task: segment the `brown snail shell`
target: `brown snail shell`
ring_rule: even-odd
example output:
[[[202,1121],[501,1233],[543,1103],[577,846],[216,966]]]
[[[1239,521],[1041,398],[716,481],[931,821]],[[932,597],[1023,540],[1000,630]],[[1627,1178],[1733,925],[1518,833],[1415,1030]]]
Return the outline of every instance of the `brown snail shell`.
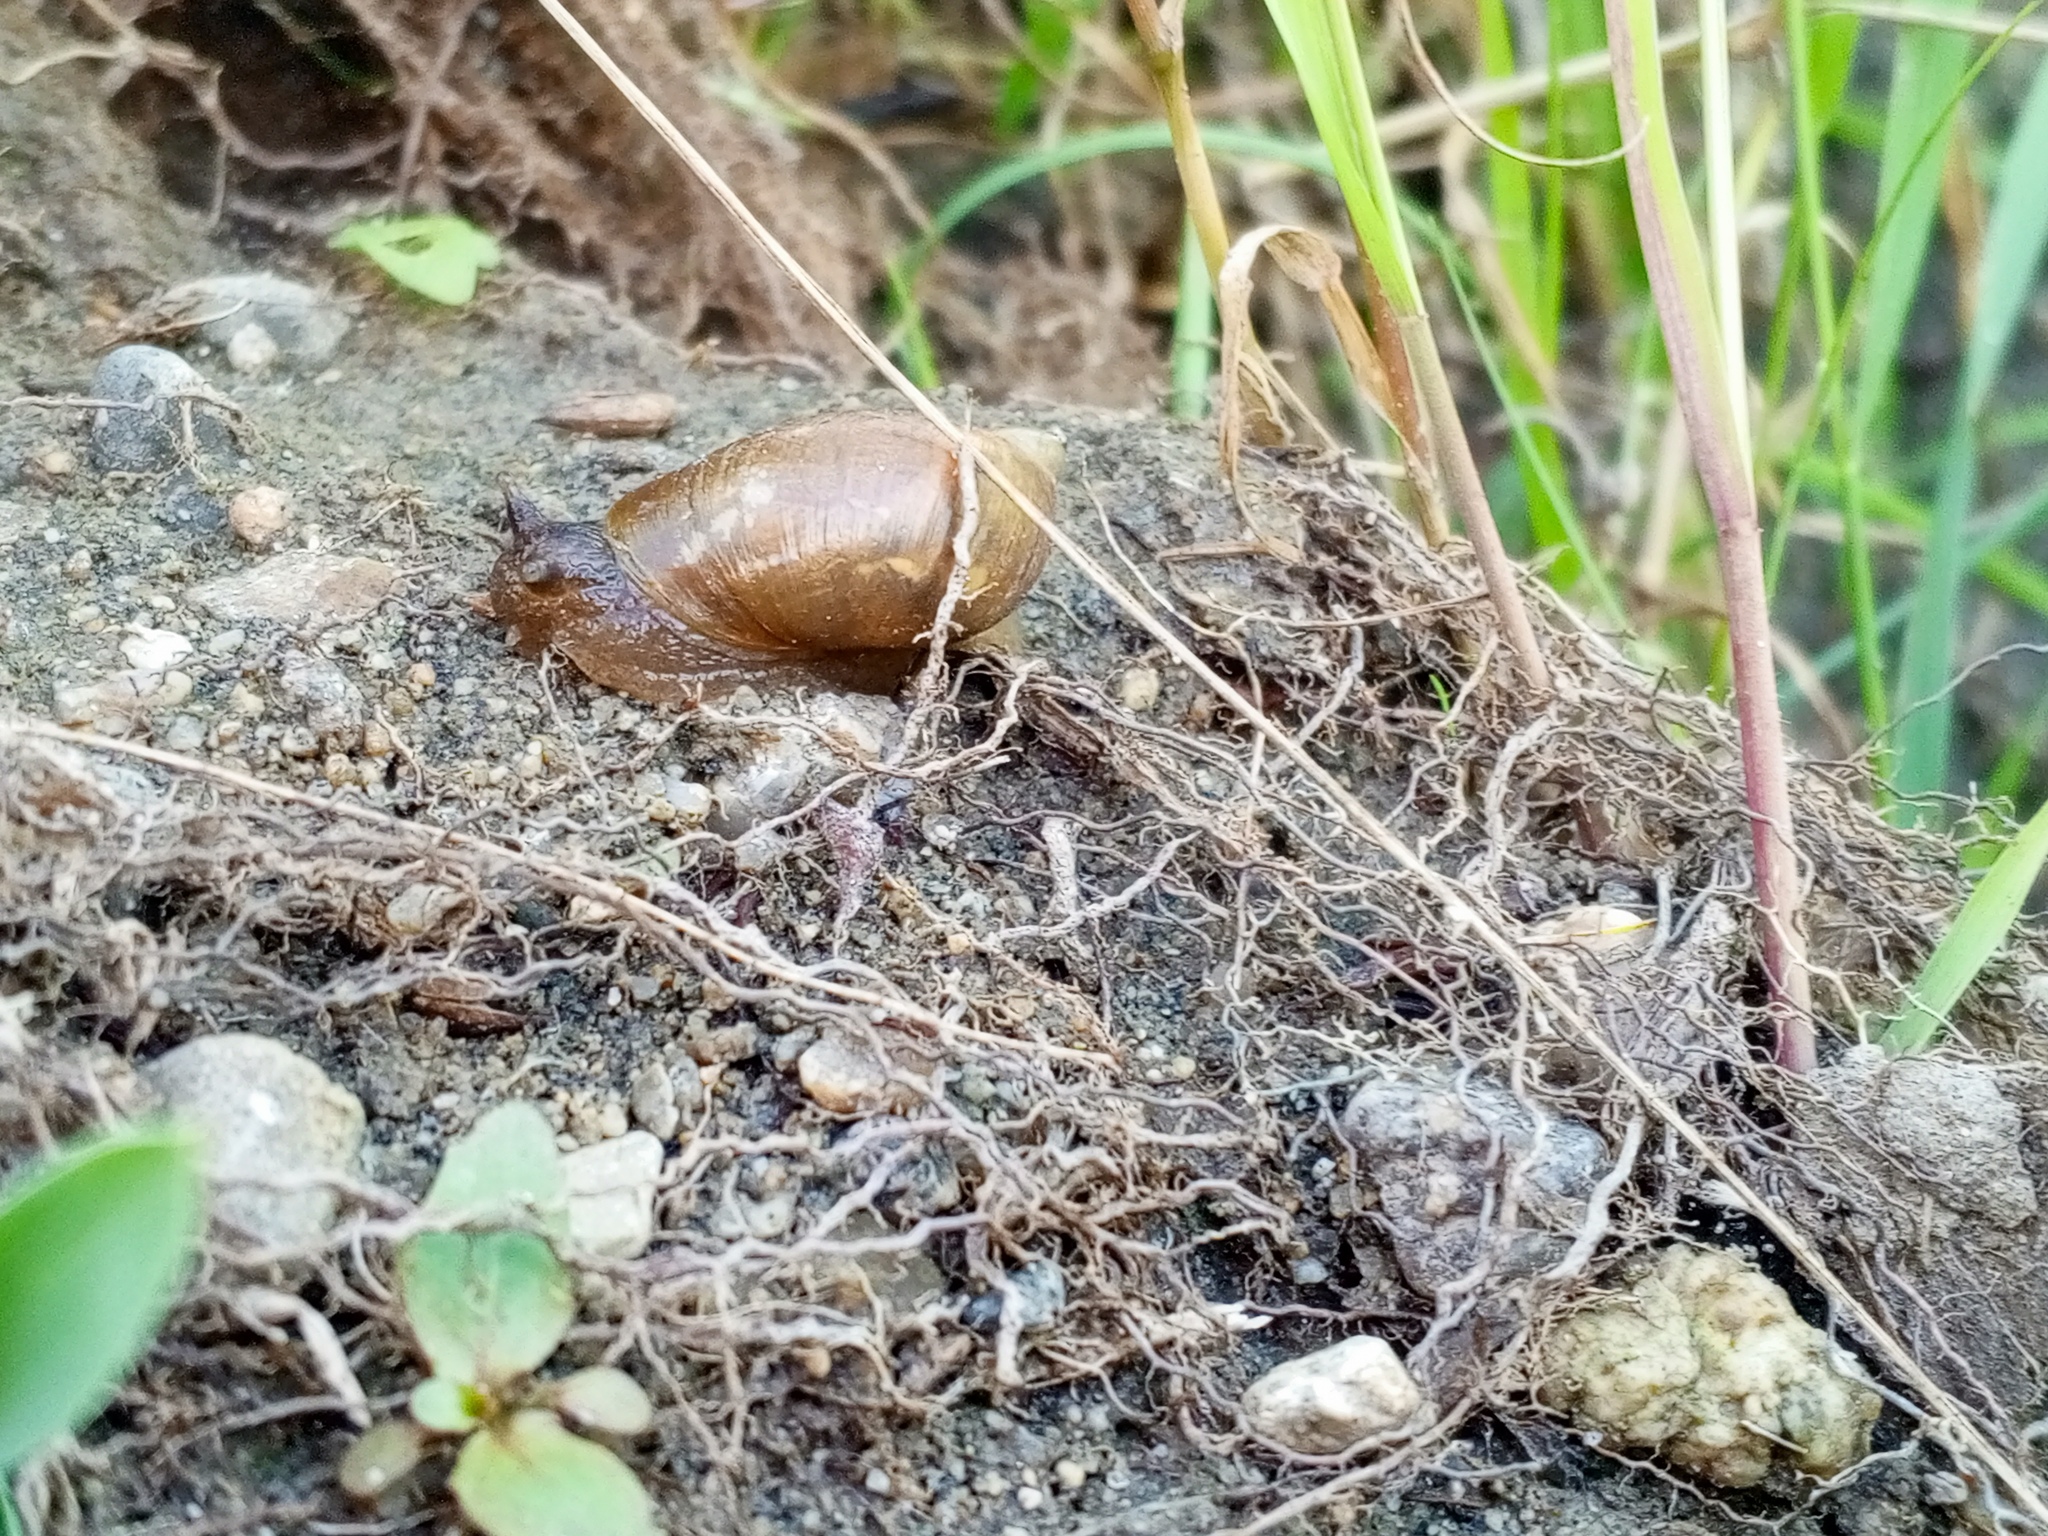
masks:
[[[904,676],[929,631],[949,578],[959,483],[956,451],[936,427],[908,413],[853,411],[798,420],[746,437],[625,494],[598,525],[552,523],[518,493],[507,494],[513,539],[490,574],[489,610],[529,658],[552,645],[594,681],[652,702],[688,703],[747,681],[802,681],[885,692]],[[955,626],[968,635],[989,628],[1014,610],[1043,571],[1050,542],[1021,509],[984,476],[977,484],[979,515]],[[1009,429],[974,433],[975,444],[1042,509],[1049,510],[1064,448],[1048,433]]]

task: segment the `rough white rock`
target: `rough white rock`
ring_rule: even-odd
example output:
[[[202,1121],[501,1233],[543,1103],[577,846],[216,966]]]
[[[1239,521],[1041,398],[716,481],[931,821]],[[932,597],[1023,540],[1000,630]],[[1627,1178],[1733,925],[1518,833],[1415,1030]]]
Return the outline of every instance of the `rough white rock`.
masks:
[[[653,1235],[653,1204],[663,1163],[663,1144],[647,1131],[635,1131],[567,1153],[561,1160],[568,1193],[568,1226],[572,1245],[593,1256],[631,1258],[643,1254]]]
[[[322,1177],[352,1177],[366,1119],[358,1097],[329,1079],[319,1067],[275,1040],[251,1034],[222,1034],[198,1038],[143,1066],[142,1074],[173,1115],[199,1128],[208,1146],[208,1171],[215,1188],[215,1213],[268,1244],[284,1246],[316,1241],[333,1221],[335,1192],[314,1182]],[[303,1180],[305,1187],[286,1189],[264,1185]]]
[[[1418,1429],[1425,1420],[1423,1391],[1390,1346],[1381,1338],[1361,1334],[1275,1367],[1247,1388],[1240,1403],[1248,1425],[1257,1434],[1303,1454],[1335,1455],[1364,1440]]]
[[[1640,1271],[1628,1289],[1567,1315],[1551,1330],[1545,1346],[1540,1390],[1544,1400],[1622,1446],[1659,1451],[1670,1462],[1725,1486],[1748,1487],[1763,1480],[1776,1457],[1815,1477],[1832,1477],[1868,1454],[1868,1429],[1881,1407],[1876,1393],[1846,1370],[1824,1336],[1796,1315],[1785,1292],[1734,1251],[1673,1245]]]

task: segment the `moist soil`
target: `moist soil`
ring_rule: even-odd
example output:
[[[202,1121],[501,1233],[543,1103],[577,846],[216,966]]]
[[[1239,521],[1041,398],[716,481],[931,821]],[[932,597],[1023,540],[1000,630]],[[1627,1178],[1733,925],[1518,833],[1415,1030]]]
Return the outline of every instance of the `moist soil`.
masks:
[[[618,494],[731,439],[813,411],[890,402],[802,363],[710,367],[587,286],[514,259],[459,311],[422,303],[317,248],[258,247],[167,202],[149,156],[107,119],[88,63],[61,63],[0,96],[0,701],[17,714],[0,740],[13,817],[25,782],[71,782],[100,818],[0,894],[0,991],[33,993],[32,1044],[7,1093],[7,1160],[144,1092],[135,1071],[180,1042],[230,1029],[278,1038],[361,1099],[368,1129],[334,1241],[284,1253],[227,1230],[133,1383],[55,1464],[49,1530],[375,1532],[455,1527],[438,1461],[366,1512],[334,1486],[355,1428],[291,1334],[266,1339],[234,1307],[252,1284],[300,1293],[331,1318],[377,1411],[394,1412],[418,1373],[388,1294],[390,1220],[423,1194],[447,1144],[496,1101],[533,1099],[569,1148],[619,1137],[651,1063],[679,1101],[647,1254],[589,1265],[563,1365],[613,1359],[654,1392],[656,1429],[623,1449],[674,1531],[1199,1532],[1243,1528],[1336,1471],[1247,1440],[1233,1405],[1267,1367],[1361,1330],[1409,1347],[1430,1333],[1438,1299],[1409,1288],[1341,1117],[1359,1082],[1447,1062],[1484,1071],[1616,1140],[1629,1096],[1514,999],[1460,925],[1351,834],[1082,573],[1056,557],[1008,634],[893,701],[840,702],[773,681],[689,713],[644,706],[517,655],[472,602],[503,542],[503,489],[516,485],[555,517],[595,519]],[[1680,918],[1706,896],[1741,905],[1748,846],[1727,719],[1642,677],[1566,614],[1541,615],[1571,698],[1539,710],[1500,655],[1470,566],[1423,550],[1395,510],[1340,462],[1255,456],[1243,513],[1221,479],[1212,436],[1145,415],[952,398],[949,411],[1063,433],[1062,524],[1438,868],[1516,924],[1592,902],[1665,917],[1673,952],[1628,988],[1690,1009],[1695,1035],[1673,1091],[1825,1242],[1891,1204],[1934,1202],[1941,1179],[1867,1155],[1816,1191],[1782,1133],[1801,1100],[1758,1065],[1755,960],[1743,942],[1688,948]],[[1430,1385],[1464,1405],[1452,1431],[1289,1527],[1409,1533],[1944,1529],[1958,1479],[1891,1409],[1855,1475],[1728,1493],[1599,1450],[1531,1398],[1525,1364],[1474,1347]],[[1828,1010],[1838,1023],[1892,1000],[1961,894],[1943,845],[1890,832],[1859,807],[1856,768],[1806,764],[1799,780]],[[157,472],[97,470],[90,388],[99,357],[126,340],[175,348],[228,403],[232,430]],[[332,357],[246,373],[157,302],[180,281],[257,269],[309,283],[351,318]],[[1824,1325],[1818,1296],[1671,1144],[1644,1160],[1592,1277],[1670,1235],[1747,1248]],[[2013,1300],[2037,1260],[2039,1217],[2003,1209],[1981,1300],[2010,1320],[1976,1348],[2022,1360],[1970,1403],[1997,1424],[2025,1423],[2042,1330]],[[938,1088],[923,1108],[828,1115],[799,1086],[796,1059],[827,1030],[853,1031]],[[46,729],[76,692],[120,673],[138,628],[183,636],[185,687],[77,721],[124,744],[83,750]],[[666,391],[678,410],[658,437],[596,440],[542,424],[563,401],[589,390]],[[222,601],[220,581],[290,582],[300,553],[388,567],[381,600]],[[1993,974],[1965,1019],[1985,1046],[2030,1060],[2029,949]],[[1047,1324],[1006,1336],[988,1299],[1036,1263],[1061,1272],[1065,1303]],[[227,509],[256,486],[283,492],[288,523],[268,551],[236,535]],[[66,39],[15,10],[0,25],[4,58],[45,57]],[[2035,1183],[2039,1124],[2024,1068],[2006,1068]],[[396,898],[422,885],[454,894],[429,920],[399,921]],[[1975,1212],[1939,1229],[1967,1267]]]

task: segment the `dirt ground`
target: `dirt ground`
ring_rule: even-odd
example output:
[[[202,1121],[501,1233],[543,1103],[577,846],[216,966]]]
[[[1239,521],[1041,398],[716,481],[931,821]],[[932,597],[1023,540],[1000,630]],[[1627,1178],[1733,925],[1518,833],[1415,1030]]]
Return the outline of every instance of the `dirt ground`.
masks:
[[[651,1064],[677,1096],[651,1249],[585,1271],[583,1317],[564,1358],[624,1363],[655,1392],[657,1428],[625,1452],[678,1532],[1203,1532],[1245,1528],[1334,1472],[1247,1438],[1237,1394],[1267,1367],[1357,1331],[1438,1347],[1450,1429],[1288,1528],[1536,1536],[1772,1528],[1857,1535],[1944,1529],[1957,1507],[1950,1461],[1889,1407],[1859,1471],[1717,1493],[1646,1459],[1605,1453],[1529,1395],[1526,1356],[1440,1339],[1342,1116],[1358,1085],[1447,1067],[1486,1071],[1616,1145],[1632,1099],[1515,996],[1465,932],[1259,748],[1077,571],[1055,559],[1000,655],[956,663],[933,697],[847,703],[765,686],[688,716],[636,704],[517,656],[470,604],[502,542],[502,488],[516,484],[556,517],[596,518],[617,494],[737,436],[810,411],[883,401],[793,362],[708,368],[586,287],[514,260],[461,312],[413,301],[319,250],[245,243],[166,202],[148,158],[98,107],[90,63],[66,63],[0,94],[0,693],[9,855],[0,889],[0,991],[35,993],[37,1045],[9,1100],[9,1161],[31,1146],[29,1105],[60,1130],[181,1041],[230,1029],[278,1038],[361,1098],[368,1128],[336,1238],[277,1253],[228,1231],[134,1384],[60,1465],[76,1505],[50,1525],[93,1532],[398,1531],[454,1524],[433,1469],[366,1514],[333,1485],[353,1429],[303,1351],[251,1329],[233,1303],[252,1284],[302,1293],[331,1318],[373,1403],[388,1412],[418,1375],[385,1292],[381,1227],[423,1193],[445,1146],[494,1101],[533,1098],[571,1148],[619,1138]],[[1412,848],[1513,925],[1589,902],[1663,917],[1674,947],[1619,989],[1699,1021],[1672,1093],[1822,1243],[1948,1198],[1936,1173],[1869,1160],[1802,1185],[1838,1148],[1755,1059],[1754,964],[1745,946],[1670,924],[1714,895],[1739,907],[1747,845],[1726,718],[1629,671],[1602,640],[1553,612],[1545,629],[1574,697],[1534,712],[1491,647],[1475,574],[1423,550],[1391,506],[1341,466],[1272,457],[1253,466],[1253,499],[1311,550],[1298,565],[1248,552],[1208,435],[1143,415],[951,399],[948,408],[1064,433],[1063,523],[1319,754]],[[1960,895],[1946,851],[1858,811],[1854,768],[1807,764],[1799,786],[1833,1019],[1893,997]],[[1983,1338],[1906,1327],[1956,1392],[2006,1361],[1969,1405],[2015,1448],[2038,1390],[2042,1324],[2013,1299],[2040,1261],[2030,1188],[2021,1218],[1942,1203],[1951,1268],[1889,1252],[1902,1273],[1948,1276],[1928,1316],[2005,1308]],[[121,340],[175,348],[235,410],[184,467],[133,473],[96,468],[91,388],[99,356]],[[245,373],[203,337],[152,325],[174,284],[252,269],[310,282],[350,317],[333,356]],[[1588,1282],[1672,1234],[1751,1251],[1818,1325],[1829,1308],[1757,1226],[1729,1212],[1686,1149],[1653,1138]],[[834,1028],[873,1042],[933,1090],[899,1114],[827,1115],[797,1084],[798,1055]],[[571,437],[539,418],[586,389],[667,391],[676,422],[647,441]],[[125,707],[88,692],[123,670],[139,630],[183,637],[182,684]],[[1977,995],[1968,1021],[1985,1045],[2036,1056],[2021,962]],[[1063,1275],[1065,1308],[1021,1337],[988,1320],[1003,1283],[1047,1262]],[[67,774],[97,807],[94,837],[37,845],[20,808]],[[289,522],[268,552],[229,528],[228,505],[257,485],[283,492]],[[160,756],[72,755],[33,725],[63,716]],[[44,57],[61,37],[15,10],[0,19],[0,59]],[[358,561],[355,590],[304,591],[305,559]],[[2040,1184],[2039,1107],[2016,1067],[2027,1174]],[[423,887],[449,896],[409,921],[399,899]],[[1882,1233],[1867,1290],[1890,1299]],[[1836,1336],[1883,1376],[1867,1339]]]

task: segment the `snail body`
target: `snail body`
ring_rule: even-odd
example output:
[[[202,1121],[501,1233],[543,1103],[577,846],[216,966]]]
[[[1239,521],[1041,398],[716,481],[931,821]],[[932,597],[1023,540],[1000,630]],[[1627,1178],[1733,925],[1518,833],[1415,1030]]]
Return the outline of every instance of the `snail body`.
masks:
[[[744,682],[794,681],[886,692],[903,676],[931,627],[950,576],[960,482],[954,445],[922,419],[897,412],[853,411],[798,420],[746,437],[629,492],[615,503],[602,525],[553,523],[518,493],[507,494],[513,540],[491,571],[488,607],[528,658],[552,645],[594,681],[651,702],[689,703]],[[984,477],[976,487],[979,514],[954,625],[966,635],[990,628],[1016,608],[1044,569],[1050,542],[1018,506]],[[1064,449],[1050,434],[1013,429],[974,433],[976,445],[1041,508],[1049,509]]]

